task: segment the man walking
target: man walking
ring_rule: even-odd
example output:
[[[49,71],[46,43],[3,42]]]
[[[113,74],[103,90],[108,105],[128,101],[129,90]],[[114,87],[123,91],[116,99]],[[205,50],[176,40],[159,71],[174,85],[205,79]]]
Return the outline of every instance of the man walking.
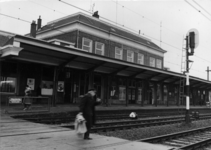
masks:
[[[90,89],[87,94],[84,95],[84,97],[82,97],[79,105],[80,112],[78,113],[82,113],[82,114],[84,117],[86,121],[87,132],[84,135],[84,139],[87,140],[91,140],[91,138],[89,136],[92,125],[94,121],[93,119],[95,118],[93,118],[95,111],[94,113],[95,108],[94,110],[95,105],[99,104],[100,103],[100,99],[97,99],[96,96],[96,90],[94,89]]]

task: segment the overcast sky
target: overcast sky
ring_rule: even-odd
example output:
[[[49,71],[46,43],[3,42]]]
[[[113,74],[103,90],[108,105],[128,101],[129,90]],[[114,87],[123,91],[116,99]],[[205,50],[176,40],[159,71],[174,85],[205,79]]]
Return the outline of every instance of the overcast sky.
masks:
[[[211,8],[211,0],[116,0],[60,0],[0,0],[0,30],[2,30],[23,35],[29,33],[31,20],[37,20],[40,15],[42,19],[42,25],[44,25],[48,22],[74,13],[81,12],[91,15],[91,12],[98,11],[101,18],[99,19],[105,18],[113,22],[117,25],[121,26],[138,34],[140,29],[142,35],[152,40],[156,44],[168,52],[164,56],[164,66],[170,68],[170,71],[181,72],[182,52],[183,40],[190,29],[197,29],[199,33],[199,44],[195,51],[194,56],[190,56],[190,59],[194,61],[190,66],[190,75],[204,79],[207,79],[207,67],[209,66],[211,71]]]

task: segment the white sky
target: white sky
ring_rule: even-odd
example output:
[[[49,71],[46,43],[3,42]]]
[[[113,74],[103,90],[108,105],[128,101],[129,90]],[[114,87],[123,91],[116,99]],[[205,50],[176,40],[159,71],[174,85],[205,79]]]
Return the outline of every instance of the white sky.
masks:
[[[137,33],[141,30],[141,34],[152,40],[156,44],[168,52],[164,55],[164,66],[169,67],[171,71],[181,72],[182,48],[183,40],[188,31],[193,28],[197,29],[199,32],[199,45],[195,50],[194,56],[190,56],[190,59],[194,61],[191,65],[190,75],[201,78],[207,79],[207,68],[209,65],[211,70],[211,42],[209,41],[211,38],[211,0],[117,0],[60,0],[90,12],[94,3],[94,11],[98,11],[100,16],[108,19],[126,27],[131,29]],[[48,22],[80,11],[86,14],[86,12],[69,5],[63,3],[58,0],[0,0],[0,30],[7,31],[23,35],[30,32],[30,23],[33,20],[37,20],[40,15],[42,19],[42,25],[44,25]],[[14,17],[15,18],[6,17],[5,15]],[[19,21],[24,20],[26,21]]]

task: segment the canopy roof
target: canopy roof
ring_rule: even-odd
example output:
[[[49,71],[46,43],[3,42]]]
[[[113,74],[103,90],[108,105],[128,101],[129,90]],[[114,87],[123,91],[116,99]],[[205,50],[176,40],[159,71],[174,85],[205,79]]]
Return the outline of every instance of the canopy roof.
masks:
[[[91,71],[103,73],[110,75],[115,75],[127,77],[131,79],[142,79],[151,81],[155,81],[168,84],[168,83],[179,84],[181,78],[185,79],[186,76],[184,74],[160,69],[132,63],[121,60],[110,58],[87,52],[77,48],[65,47],[58,45],[52,44],[45,41],[23,36],[17,35],[12,38],[13,40],[13,45],[8,45],[0,48],[1,60],[8,59],[31,62],[61,67],[65,67],[78,69],[83,70],[87,72]],[[204,89],[211,89],[211,82],[206,80],[191,76],[190,77],[190,83],[191,87],[196,87]]]

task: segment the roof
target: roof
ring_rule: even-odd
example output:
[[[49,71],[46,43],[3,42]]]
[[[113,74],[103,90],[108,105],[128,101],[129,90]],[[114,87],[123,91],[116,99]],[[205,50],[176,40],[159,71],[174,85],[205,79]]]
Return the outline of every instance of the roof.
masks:
[[[10,38],[3,35],[0,35],[0,47],[4,46],[5,44]]]
[[[166,51],[161,48],[151,41],[151,40],[137,34],[133,33],[129,31],[119,27],[111,24],[102,20],[96,18],[82,13],[75,13],[77,14],[70,15],[60,19],[49,22],[48,24],[44,26],[39,30],[38,30],[37,34],[47,31],[52,30],[58,28],[62,26],[65,26],[78,22],[94,27],[109,33],[113,34],[130,39],[141,43],[146,46],[148,46],[156,49],[165,53]]]
[[[8,32],[0,30],[0,47],[2,47],[6,45],[13,43],[12,42],[11,38],[15,36],[15,34]]]

